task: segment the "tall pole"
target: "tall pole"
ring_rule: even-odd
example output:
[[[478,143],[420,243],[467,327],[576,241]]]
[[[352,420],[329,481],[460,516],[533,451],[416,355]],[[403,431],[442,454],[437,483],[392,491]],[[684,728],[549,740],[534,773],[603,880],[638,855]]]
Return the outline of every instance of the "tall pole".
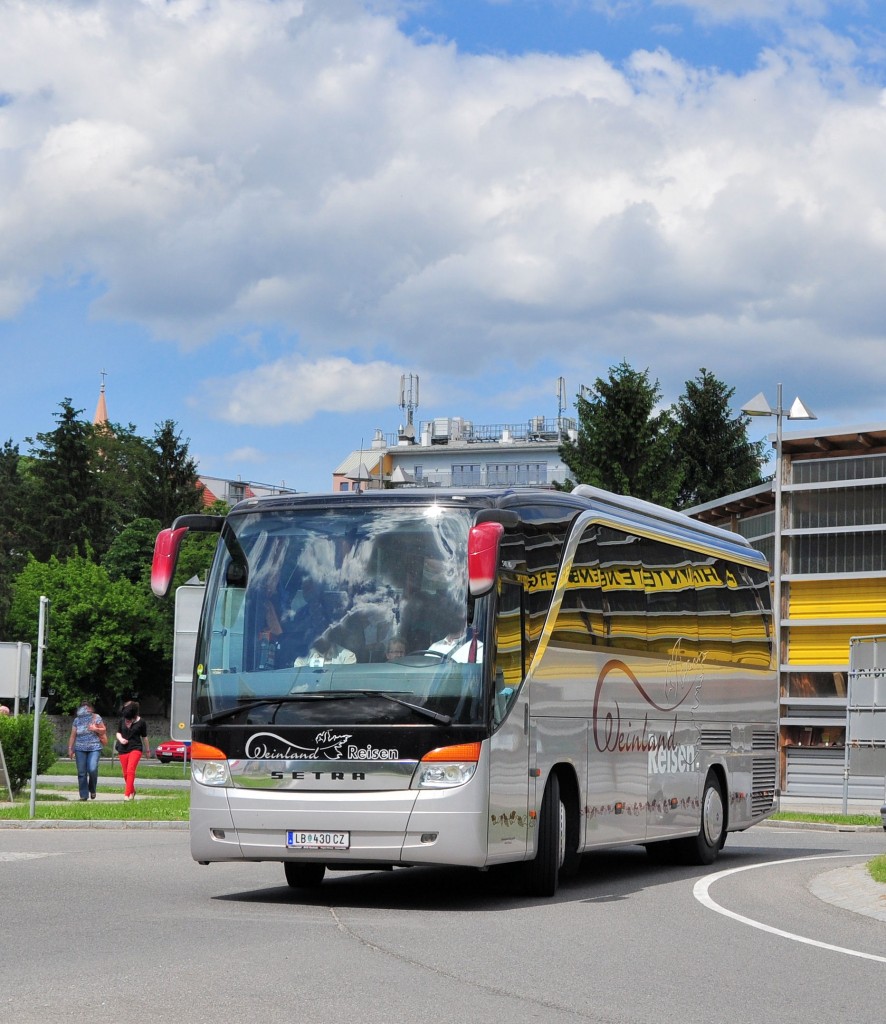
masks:
[[[32,820],[35,815],[37,772],[39,744],[39,732],[42,679],[43,657],[45,645],[46,621],[50,600],[45,596],[41,596],[39,610],[38,642],[36,668],[33,741],[32,754],[30,800],[29,816]]]
[[[776,453],[774,497],[774,570],[773,611],[776,658],[776,680],[779,703],[781,699],[782,627],[782,575],[783,571],[782,556],[782,421],[783,417],[782,394],[782,384],[778,382],[775,413],[776,421]]]
[[[775,678],[779,710],[782,693],[782,588],[785,565],[791,561],[783,557],[783,516],[782,503],[783,481],[783,418],[812,420],[817,418],[797,397],[788,412],[783,407],[782,384],[778,382],[776,408],[771,407],[762,392],[741,407],[741,411],[751,416],[776,416],[776,454],[774,480],[774,516],[772,573],[773,583],[773,629],[776,664]]]

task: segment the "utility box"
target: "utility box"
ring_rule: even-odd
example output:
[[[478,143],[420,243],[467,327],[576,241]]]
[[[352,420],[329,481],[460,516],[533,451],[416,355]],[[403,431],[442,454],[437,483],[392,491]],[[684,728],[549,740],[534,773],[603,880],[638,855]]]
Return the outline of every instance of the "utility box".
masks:
[[[844,812],[847,807],[850,783],[858,784],[861,780],[868,779],[874,781],[886,803],[886,635],[851,637],[848,681],[844,771]]]
[[[14,642],[2,642],[0,646],[0,697],[28,699],[30,691],[30,679],[31,647],[30,643]]]

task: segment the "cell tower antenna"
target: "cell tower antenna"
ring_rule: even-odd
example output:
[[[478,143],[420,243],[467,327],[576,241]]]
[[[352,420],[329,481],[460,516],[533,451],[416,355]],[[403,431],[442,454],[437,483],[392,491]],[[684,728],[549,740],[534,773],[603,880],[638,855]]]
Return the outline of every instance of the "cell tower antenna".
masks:
[[[563,422],[564,413],[566,406],[566,386],[564,376],[558,377],[558,393],[557,391],[558,405],[557,428],[561,439],[564,435]]]
[[[401,431],[401,435],[406,438],[413,439],[415,435],[413,416],[414,409],[419,406],[419,378],[417,374],[401,374],[399,407],[407,412],[407,424]]]

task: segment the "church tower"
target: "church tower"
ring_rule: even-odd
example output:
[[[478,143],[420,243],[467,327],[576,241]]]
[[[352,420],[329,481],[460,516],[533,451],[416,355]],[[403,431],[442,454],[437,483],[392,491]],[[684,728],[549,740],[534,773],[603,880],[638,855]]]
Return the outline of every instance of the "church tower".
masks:
[[[101,378],[100,392],[93,421],[93,425],[99,428],[108,429],[109,420],[108,415],[105,396],[105,378],[107,375],[106,371],[101,370]]]

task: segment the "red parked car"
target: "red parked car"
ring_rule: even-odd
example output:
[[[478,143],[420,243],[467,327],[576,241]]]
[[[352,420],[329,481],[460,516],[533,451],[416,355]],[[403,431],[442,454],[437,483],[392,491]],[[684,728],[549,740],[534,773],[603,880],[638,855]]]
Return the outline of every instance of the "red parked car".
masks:
[[[161,763],[165,764],[175,761],[183,762],[189,759],[190,744],[179,740],[169,740],[158,744],[155,748],[155,755]]]

